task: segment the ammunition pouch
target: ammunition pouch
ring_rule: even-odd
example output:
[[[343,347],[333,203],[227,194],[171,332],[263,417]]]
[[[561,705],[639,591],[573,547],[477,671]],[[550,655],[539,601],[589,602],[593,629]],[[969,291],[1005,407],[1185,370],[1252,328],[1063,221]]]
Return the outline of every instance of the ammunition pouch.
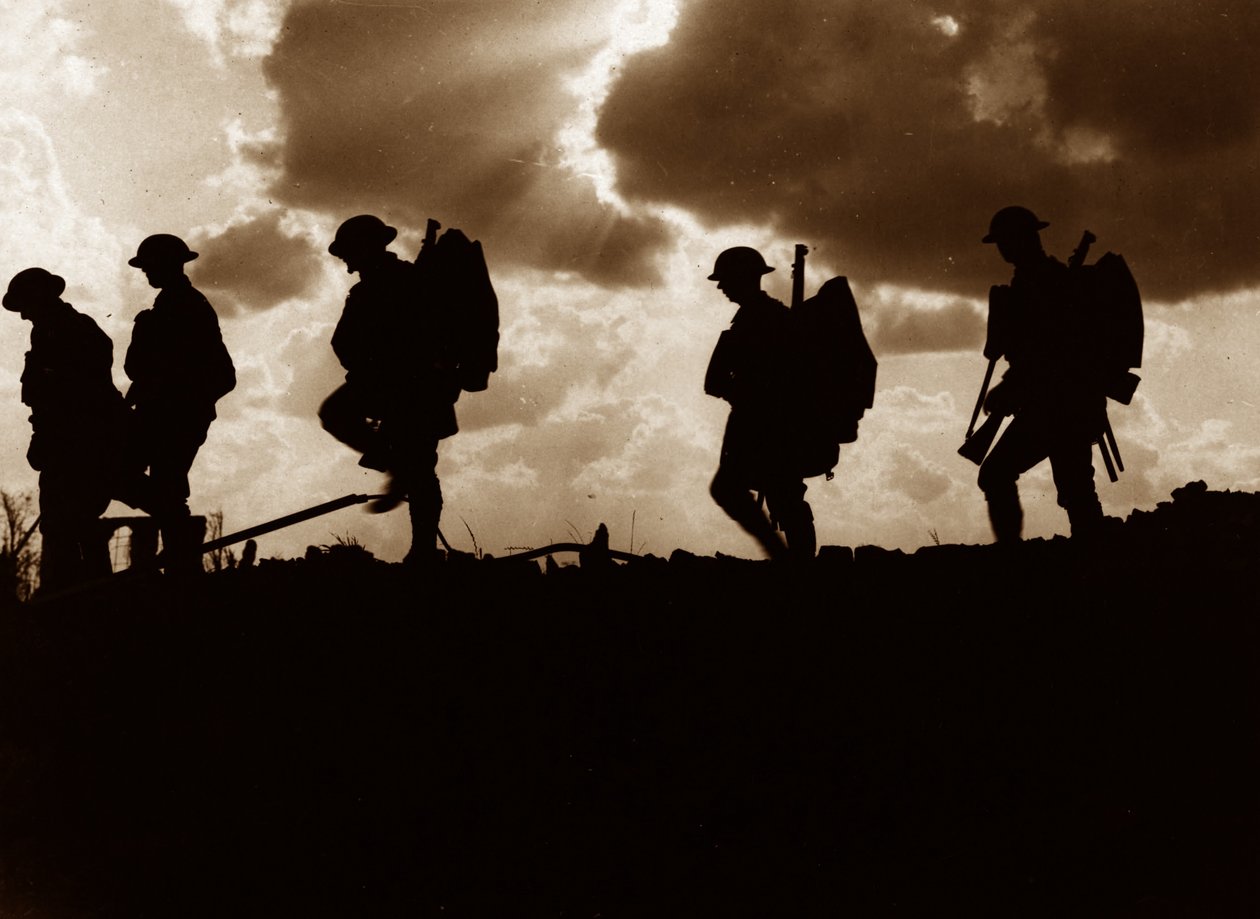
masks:
[[[1105,382],[1103,391],[1108,398],[1125,405],[1130,404],[1135,392],[1136,388],[1140,381],[1140,377],[1130,371],[1125,371],[1111,375]]]

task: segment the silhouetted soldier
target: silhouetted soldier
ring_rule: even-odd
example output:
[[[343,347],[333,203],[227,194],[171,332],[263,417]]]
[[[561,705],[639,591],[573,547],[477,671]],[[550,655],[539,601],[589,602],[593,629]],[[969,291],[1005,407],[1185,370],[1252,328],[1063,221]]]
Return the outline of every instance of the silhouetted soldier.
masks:
[[[190,518],[188,473],[216,415],[215,402],[236,387],[235,369],[222,339],[216,311],[185,275],[185,264],[199,257],[177,235],[159,234],[144,238],[129,265],[143,270],[150,286],[159,290],[152,307],[137,314],[123,368],[131,381],[126,398],[135,411],[141,456],[149,471],[152,504],[150,510],[161,528],[164,546],[178,569],[200,570],[198,548],[203,536]]]
[[[41,546],[40,587],[44,592],[112,573],[107,541],[97,530],[97,522],[108,506],[125,445],[120,442],[126,407],[112,380],[113,343],[94,321],[60,299],[66,281],[42,268],[28,268],[12,277],[2,305],[33,323],[21,381],[22,402],[31,408],[32,437],[27,454],[28,463],[39,472],[39,495]]]
[[[327,432],[361,454],[360,466],[388,473],[386,494],[368,506],[374,512],[390,511],[404,499],[409,502],[413,543],[405,562],[423,564],[432,558],[443,501],[436,471],[438,441],[458,431],[454,407],[460,389],[448,357],[449,337],[443,316],[426,300],[419,269],[386,248],[398,232],[373,215],[359,215],[346,220],[338,229],[328,251],[345,263],[348,273],[360,275],[349,292],[331,344],[346,372],[346,382],[326,399],[318,414]]]
[[[1000,299],[999,350],[1006,355],[1010,367],[984,401],[987,413],[1014,417],[981,466],[978,483],[986,498],[995,539],[1002,544],[1021,539],[1023,516],[1016,483],[1019,476],[1049,457],[1059,503],[1067,512],[1073,536],[1093,536],[1104,520],[1094,481],[1091,446],[1105,426],[1105,396],[1092,351],[1095,336],[1079,298],[1073,295],[1072,269],[1043,251],[1039,231],[1049,225],[1021,206],[998,210],[982,243],[995,244],[1003,259],[1014,266],[1013,278]]]
[[[806,486],[798,469],[792,360],[788,346],[790,333],[788,308],[761,290],[761,276],[772,271],[758,251],[744,246],[722,251],[709,278],[738,308],[729,329],[723,332],[711,358],[705,381],[705,392],[730,402],[731,408],[725,431],[719,466],[709,490],[719,506],[761,544],[770,558],[813,558],[817,546],[812,512],[804,497]],[[753,491],[763,495],[771,518],[764,514]],[[776,522],[786,538],[786,547],[776,531]]]

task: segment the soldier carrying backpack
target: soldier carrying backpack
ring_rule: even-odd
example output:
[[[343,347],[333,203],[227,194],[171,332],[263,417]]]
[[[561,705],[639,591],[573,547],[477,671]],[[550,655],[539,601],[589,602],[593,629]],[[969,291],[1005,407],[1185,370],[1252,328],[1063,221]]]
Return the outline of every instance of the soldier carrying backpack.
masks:
[[[996,542],[1011,543],[1021,540],[1023,515],[1016,483],[1020,475],[1049,458],[1060,506],[1067,512],[1073,536],[1095,537],[1105,521],[1094,483],[1092,448],[1097,442],[1114,480],[1113,457],[1119,462],[1106,413],[1107,398],[1128,404],[1138,379],[1129,369],[1141,365],[1142,317],[1137,287],[1122,258],[1110,253],[1088,267],[1083,262],[1093,234],[1087,234],[1067,265],[1044,253],[1039,232],[1049,225],[1024,207],[1012,206],[997,211],[982,242],[996,245],[1002,258],[1014,266],[1012,282],[990,290],[989,334],[985,349],[989,369],[973,421],[982,406],[991,417],[958,452],[981,465],[978,482],[986,499]],[[1010,366],[999,384],[987,389],[995,362],[1004,356]],[[987,450],[1003,418],[1013,419],[992,450]]]
[[[709,491],[720,507],[760,543],[770,559],[812,559],[816,551],[816,535],[812,511],[805,499],[805,478],[826,474],[830,479],[842,443],[855,441],[857,422],[873,398],[875,362],[863,335],[855,306],[845,278],[832,279],[812,300],[802,302],[803,247],[799,247],[792,310],[761,290],[761,277],[774,270],[754,248],[736,246],[719,254],[709,279],[739,308],[728,330],[722,332],[706,372],[704,392],[731,403],[719,465]],[[770,514],[767,519],[754,492],[764,499]]]
[[[442,495],[436,472],[438,442],[458,432],[454,405],[462,390],[485,390],[489,373],[497,368],[498,312],[480,245],[453,229],[436,239],[437,224],[431,220],[424,248],[414,264],[386,249],[398,232],[373,215],[359,215],[342,222],[328,250],[361,278],[350,290],[331,345],[346,371],[346,382],[325,400],[318,414],[327,432],[362,454],[359,465],[387,473],[386,493],[368,506],[375,513],[387,511],[408,500],[412,527],[412,547],[405,561],[421,565],[431,559],[442,508]]]

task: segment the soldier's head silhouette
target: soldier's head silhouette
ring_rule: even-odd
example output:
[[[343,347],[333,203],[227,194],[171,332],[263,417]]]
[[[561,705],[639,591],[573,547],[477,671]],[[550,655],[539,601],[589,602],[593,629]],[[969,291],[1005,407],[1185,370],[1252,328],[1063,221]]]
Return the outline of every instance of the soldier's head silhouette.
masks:
[[[718,287],[732,302],[741,303],[760,292],[762,276],[776,269],[767,265],[761,254],[754,248],[743,246],[727,248],[717,256],[713,271],[707,279],[717,282]]]
[[[18,272],[10,281],[2,302],[6,310],[17,312],[25,318],[43,305],[58,301],[65,289],[66,283],[62,278],[38,267],[34,267]]]
[[[990,222],[988,234],[981,239],[982,243],[996,245],[1003,259],[1012,264],[1020,264],[1040,257],[1044,254],[1039,233],[1050,224],[1041,220],[1029,209],[1019,206],[1007,206],[996,212]]]
[[[138,247],[136,255],[129,259],[128,264],[143,271],[152,287],[163,288],[184,275],[184,265],[198,257],[198,253],[192,251],[180,237],[170,234],[154,234],[144,239]]]
[[[373,215],[358,215],[345,220],[338,229],[328,251],[346,263],[348,273],[354,273],[383,260],[388,244],[397,236],[397,230]]]

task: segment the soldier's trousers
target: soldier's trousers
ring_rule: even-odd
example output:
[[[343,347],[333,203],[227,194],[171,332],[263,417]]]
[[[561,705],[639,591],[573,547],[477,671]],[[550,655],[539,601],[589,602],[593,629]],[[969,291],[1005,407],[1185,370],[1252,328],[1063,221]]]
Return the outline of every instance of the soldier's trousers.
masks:
[[[1033,417],[1016,415],[980,467],[978,483],[987,501],[995,539],[999,543],[1015,542],[1021,538],[1023,518],[1017,484],[1018,477],[1048,457],[1057,493],[1057,504],[1067,512],[1073,535],[1082,535],[1095,530],[1102,520],[1102,511],[1095,485],[1092,458],[1093,439],[1080,431]]]
[[[215,417],[213,412],[137,409],[141,459],[149,473],[149,493],[146,497],[152,506],[151,513],[155,516],[186,516],[190,513],[187,504],[190,493],[188,476],[199,449],[205,442],[210,424]]]
[[[42,470],[39,477],[39,496],[41,545],[40,589],[44,591],[56,590],[89,579],[108,576],[112,569],[107,540],[97,522],[110,503],[109,486],[98,476],[80,465]]]
[[[813,558],[816,551],[816,537],[812,511],[804,496],[807,487],[803,480],[786,475],[768,477],[769,481],[761,483],[769,515],[763,513],[754,495],[755,487],[738,467],[725,462],[719,466],[710,487],[711,496],[725,512],[760,543],[772,559],[787,554],[801,558]],[[776,531],[775,523],[783,530],[787,546],[786,554]]]
[[[379,401],[370,397],[360,388],[346,383],[333,392],[322,404],[318,413],[321,424],[325,430],[338,440],[364,456],[364,465],[384,472],[389,468],[383,455],[387,450],[377,422],[382,411]]]
[[[165,405],[157,407],[137,407],[136,417],[139,434],[139,459],[148,469],[147,481],[139,488],[127,486],[118,497],[133,506],[137,491],[143,495],[141,506],[157,520],[161,532],[163,552],[167,554],[166,569],[168,573],[195,574],[202,570],[200,546],[205,534],[198,518],[192,518],[188,503],[190,492],[188,476],[196,456],[206,439],[209,427],[215,416],[213,409]]]
[[[442,505],[440,484],[436,474],[438,439],[417,406],[410,412],[407,406],[387,406],[360,387],[348,383],[335,390],[320,407],[319,414],[321,424],[332,436],[363,455],[362,466],[392,473],[395,478],[395,486],[407,494],[412,525],[412,551],[407,558],[420,561],[435,545]]]

